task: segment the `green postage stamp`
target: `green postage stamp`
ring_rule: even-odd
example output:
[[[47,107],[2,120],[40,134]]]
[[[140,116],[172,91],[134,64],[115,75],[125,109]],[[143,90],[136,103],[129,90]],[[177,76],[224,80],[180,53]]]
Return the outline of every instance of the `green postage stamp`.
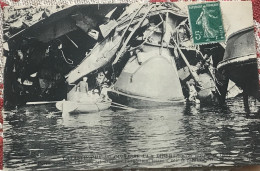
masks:
[[[193,40],[194,44],[204,44],[217,42],[221,42],[225,41],[225,34],[223,25],[221,12],[220,7],[220,3],[218,2],[212,2],[208,3],[204,3],[191,5],[188,6],[191,30],[192,30]]]

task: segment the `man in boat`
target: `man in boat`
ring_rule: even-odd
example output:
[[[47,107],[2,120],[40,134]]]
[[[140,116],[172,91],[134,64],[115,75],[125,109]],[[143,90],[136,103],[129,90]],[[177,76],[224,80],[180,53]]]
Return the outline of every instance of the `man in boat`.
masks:
[[[83,78],[82,82],[81,80],[78,86],[79,87],[79,91],[82,92],[89,94],[88,93],[88,83],[87,82],[88,78],[87,77],[83,77]]]
[[[109,98],[107,93],[109,89],[109,87],[107,83],[105,83],[102,85],[102,89],[100,95],[103,101],[110,101],[110,98]]]
[[[92,93],[91,97],[94,102],[100,101],[101,99],[100,98],[98,89],[94,89],[93,91],[92,89]]]
[[[91,96],[92,95],[88,92],[89,90],[88,85],[88,81],[87,83],[88,78],[87,77],[83,77],[83,80],[78,83],[76,87],[76,92],[75,92],[77,97],[77,101],[80,102],[87,102],[92,101]]]

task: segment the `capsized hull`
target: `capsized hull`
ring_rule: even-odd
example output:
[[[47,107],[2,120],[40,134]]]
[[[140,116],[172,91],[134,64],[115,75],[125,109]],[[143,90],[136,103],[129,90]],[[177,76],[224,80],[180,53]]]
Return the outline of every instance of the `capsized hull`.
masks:
[[[226,75],[229,78],[245,91],[246,91],[248,95],[255,96],[253,97],[259,98],[259,87],[258,76],[256,59],[252,60],[249,60],[246,62],[241,63],[243,64],[234,64],[229,67],[225,69]]]
[[[114,86],[115,93],[109,93],[109,97],[115,102],[134,107],[152,106],[164,103],[169,105],[173,102],[180,101],[184,101],[184,98],[181,85],[173,57],[168,49],[165,48],[161,49],[161,53],[159,47],[152,47],[151,49],[145,46],[144,51],[138,53],[136,57],[134,56],[128,61]],[[126,98],[126,102],[121,102],[121,97]],[[138,101],[142,101],[140,105],[139,106]],[[133,102],[136,98],[137,103]],[[121,95],[112,95],[116,93]],[[162,99],[164,100],[157,100]]]
[[[236,85],[240,87],[249,95],[259,98],[260,93],[259,92],[259,85],[258,76],[257,63],[255,43],[255,40],[253,27],[249,27],[251,28],[244,29],[237,32],[230,36],[227,42],[226,50],[224,56],[223,60],[217,66],[220,71],[222,71],[227,78],[233,81]]]
[[[147,108],[150,107],[148,108],[167,106],[182,104],[185,104],[186,100],[185,99],[175,100],[170,101],[170,100],[157,99],[144,97],[131,95],[114,90],[110,90],[109,92],[108,90],[108,95],[112,100],[113,102],[117,103],[130,107],[137,109]]]

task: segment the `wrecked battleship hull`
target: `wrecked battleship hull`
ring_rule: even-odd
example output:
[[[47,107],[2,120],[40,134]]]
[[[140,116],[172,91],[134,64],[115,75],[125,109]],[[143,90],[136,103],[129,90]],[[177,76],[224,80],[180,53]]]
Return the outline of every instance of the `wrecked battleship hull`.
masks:
[[[93,37],[89,36],[91,30],[97,28],[104,19],[106,14],[116,8],[119,12],[115,11],[113,15],[119,15],[120,11],[127,5],[125,4],[115,4],[107,5],[102,4],[98,5],[82,5],[68,6],[65,8],[60,8],[58,10],[51,10],[52,6],[43,8],[33,7],[26,7],[26,11],[14,9],[10,14],[6,12],[5,14],[4,33],[5,44],[4,55],[7,59],[5,67],[5,72],[4,76],[6,81],[4,82],[5,86],[5,104],[11,108],[19,104],[24,104],[28,101],[55,100],[61,100],[65,98],[63,94],[67,92],[66,90],[65,75],[79,64],[85,56],[85,54],[89,49],[93,48],[97,41]],[[44,89],[44,91],[38,91],[37,93],[30,91],[25,95],[30,94],[28,97],[24,98],[21,94],[25,94],[25,84],[17,82],[17,77],[23,80],[30,80],[32,74],[37,74],[35,82],[31,85],[31,89]],[[58,40],[63,44],[62,52],[64,56],[60,55],[55,57],[47,55],[50,46],[51,46]],[[22,50],[24,58],[20,60],[16,52]],[[49,82],[53,82],[52,85],[46,88],[42,85],[43,81],[45,84]],[[69,58],[73,60],[73,64],[65,61]],[[57,80],[55,75],[60,75],[61,79]],[[45,15],[45,11],[51,11],[49,15]],[[19,90],[15,90],[11,87],[19,87]],[[51,77],[44,76],[44,74],[51,75]],[[20,27],[19,23],[25,23]],[[62,92],[62,97],[58,94]],[[25,100],[21,102],[20,98]],[[10,6],[10,11],[13,9]],[[38,13],[31,12],[31,10]],[[62,80],[61,86],[59,85]],[[14,13],[17,15],[12,15]]]
[[[175,62],[172,57],[168,49],[163,49],[160,55],[160,47],[156,47],[144,45],[143,52],[139,52],[137,55],[130,58],[116,82],[112,91],[108,92],[109,97],[115,102],[132,107],[137,108],[148,106],[155,106],[170,105],[178,103],[183,103],[185,100],[183,94],[181,84],[178,75]]]
[[[117,91],[113,90],[112,90],[108,92],[108,95],[113,101],[114,102],[130,107],[137,109],[150,108],[154,108],[166,106],[178,105],[182,105],[186,103],[186,100],[182,99],[183,100],[169,100],[157,99],[146,97],[137,96],[131,95]]]
[[[238,31],[234,33],[228,38],[226,50],[224,55],[224,59],[218,65],[218,69],[229,79],[236,83],[237,86],[243,89],[243,92],[248,95],[252,96],[258,99],[260,99],[259,85],[258,78],[257,62],[255,44],[254,30],[252,26]]]
[[[132,46],[131,43],[135,38],[136,34],[140,34],[140,30],[144,30],[151,22],[146,18],[153,18],[158,17],[158,14],[168,10],[170,14],[176,18],[172,22],[171,20],[172,27],[176,27],[178,23],[187,18],[188,17],[179,11],[175,12],[169,11],[170,10],[166,7],[158,5],[158,6],[146,4],[145,5],[135,4],[129,4],[123,12],[120,17],[116,20],[111,20],[107,23],[99,26],[100,31],[104,38],[101,42],[96,44],[81,62],[79,65],[66,75],[67,81],[70,84],[76,82],[84,76],[106,67],[107,65],[112,63],[114,65],[121,59],[125,57],[126,50],[129,50],[129,46]],[[158,42],[156,46],[160,46]]]
[[[115,102],[129,106],[138,107],[164,105],[170,105],[178,103],[182,103],[189,98],[189,86],[186,85],[188,81],[195,81],[191,85],[197,94],[195,98],[199,98],[200,101],[211,99],[214,87],[213,78],[214,74],[210,73],[208,69],[198,63],[202,62],[204,66],[206,60],[212,58],[214,63],[214,59],[221,57],[219,54],[214,57],[214,53],[207,55],[206,49],[211,47],[200,47],[194,46],[191,42],[191,35],[187,15],[173,3],[165,4],[140,4],[135,4],[106,5],[76,6],[70,7],[56,13],[13,36],[9,40],[10,45],[23,41],[24,37],[34,39],[42,44],[42,50],[40,54],[32,54],[27,57],[31,60],[29,66],[35,66],[35,70],[29,70],[33,67],[27,67],[28,71],[28,75],[38,72],[37,78],[47,80],[44,82],[53,81],[53,92],[60,88],[56,85],[60,79],[61,84],[67,86],[67,98],[74,93],[74,89],[83,77],[87,76],[90,90],[98,89],[100,93],[103,83],[114,88],[108,93],[111,99]],[[43,86],[39,86],[44,90],[43,93],[48,92],[51,86]],[[99,73],[102,73],[105,78],[97,82]],[[50,78],[44,75],[49,72],[51,76]],[[97,12],[100,7],[102,13]],[[217,52],[220,49],[218,45],[216,49]],[[199,68],[204,68],[202,73]],[[34,43],[29,46],[34,47]],[[64,98],[60,98],[56,100],[61,100]],[[66,84],[62,84],[66,80]],[[10,73],[13,71],[9,69]]]
[[[179,23],[187,18],[186,16],[173,12],[169,14],[162,10],[168,10],[167,7],[159,6],[156,9],[154,5],[149,6],[141,5],[131,13],[122,14],[115,24],[117,24],[114,35],[105,39],[103,42],[108,42],[105,44],[99,44],[94,47],[89,56],[76,68],[67,75],[67,79],[68,83],[72,83],[95,70],[97,70],[105,65],[112,63],[114,70],[118,70],[122,69],[115,81],[113,86],[113,90],[108,92],[108,95],[114,102],[136,108],[163,105],[170,105],[178,103],[182,103],[186,100],[183,95],[182,88],[179,78],[173,54],[167,47],[171,33]],[[158,13],[162,13],[167,16],[165,20],[159,17]],[[153,20],[158,20],[154,25],[147,30]],[[162,26],[166,21],[167,20],[169,27]],[[121,25],[116,23],[123,23],[123,21],[127,22]],[[141,37],[144,33],[147,37]],[[121,61],[128,61],[125,63]],[[112,49],[107,47],[112,47]]]

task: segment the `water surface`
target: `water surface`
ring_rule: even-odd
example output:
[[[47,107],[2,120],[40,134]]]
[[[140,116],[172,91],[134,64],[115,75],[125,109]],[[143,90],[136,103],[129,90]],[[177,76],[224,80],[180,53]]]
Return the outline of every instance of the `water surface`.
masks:
[[[223,108],[215,106],[204,106],[184,105],[155,109],[149,109],[133,111],[116,111],[108,110],[97,113],[63,115],[56,109],[54,105],[48,105],[26,106],[14,111],[6,111],[4,115],[4,168],[11,170],[55,170],[113,168],[151,168],[155,167],[222,166],[260,164],[260,138],[259,134],[260,130],[260,105],[251,100],[250,104],[251,112],[247,113],[244,111],[242,99],[229,100],[227,107]]]

